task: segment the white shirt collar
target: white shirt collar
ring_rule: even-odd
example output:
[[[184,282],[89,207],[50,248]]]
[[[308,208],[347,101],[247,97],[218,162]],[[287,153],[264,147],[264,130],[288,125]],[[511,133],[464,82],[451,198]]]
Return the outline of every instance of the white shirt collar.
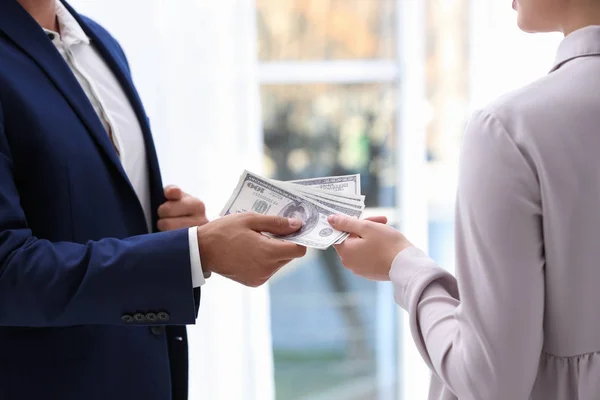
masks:
[[[49,30],[44,28],[44,31],[48,34],[56,35],[67,47],[75,44],[82,43],[89,44],[90,40],[74,17],[70,13],[60,0],[56,0],[56,6],[57,20],[58,22],[60,33]]]

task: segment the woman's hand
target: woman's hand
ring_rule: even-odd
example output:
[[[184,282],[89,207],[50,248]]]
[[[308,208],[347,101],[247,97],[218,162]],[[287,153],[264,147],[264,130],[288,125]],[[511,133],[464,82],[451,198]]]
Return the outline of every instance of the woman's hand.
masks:
[[[337,230],[351,233],[350,237],[341,244],[335,246],[343,265],[356,274],[371,280],[388,281],[392,262],[398,253],[412,245],[401,233],[389,226],[385,225],[386,217],[374,217],[367,220],[358,220],[350,217],[339,215],[329,216],[329,223]]]

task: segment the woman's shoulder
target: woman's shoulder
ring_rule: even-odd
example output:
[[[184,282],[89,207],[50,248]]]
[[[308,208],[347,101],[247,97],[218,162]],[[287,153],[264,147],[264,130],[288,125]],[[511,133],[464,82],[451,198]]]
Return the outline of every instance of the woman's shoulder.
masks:
[[[495,115],[503,119],[511,119],[510,117],[529,118],[534,117],[541,113],[549,111],[547,107],[553,103],[560,102],[561,94],[561,86],[556,84],[556,79],[549,74],[520,88],[508,92],[487,104],[483,109],[487,112]]]
[[[581,113],[589,110],[600,118],[598,111],[600,106],[600,79],[597,87],[590,87],[581,82],[580,77],[574,77],[570,71],[563,71],[559,70],[545,76],[521,88],[506,93],[477,111],[473,117],[474,121],[492,118],[516,141],[520,142],[527,141],[546,134],[550,131],[561,128],[572,122],[576,122]]]

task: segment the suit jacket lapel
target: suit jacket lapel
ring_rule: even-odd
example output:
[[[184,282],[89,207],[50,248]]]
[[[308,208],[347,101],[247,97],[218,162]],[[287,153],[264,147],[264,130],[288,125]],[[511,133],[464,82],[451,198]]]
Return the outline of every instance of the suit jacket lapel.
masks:
[[[89,24],[67,3],[63,2],[71,14],[75,18],[116,77],[127,96],[130,103],[134,110],[143,133],[147,160],[149,171],[152,208],[153,229],[156,229],[156,225],[158,217],[156,212],[160,204],[165,201],[163,188],[158,160],[148,120],[143,105],[131,79],[127,62],[121,50],[114,41],[110,41],[106,35],[99,32],[96,27]]]
[[[104,154],[110,165],[117,170],[129,186],[133,190],[111,141],[88,98],[67,64],[37,22],[14,0],[0,0],[0,30],[38,65],[63,95],[95,141],[99,148]]]
[[[83,123],[110,164],[125,181],[134,195],[134,190],[125,172],[109,137],[85,93],[69,67],[36,21],[14,0],[0,0],[0,30],[38,65],[63,95]],[[165,202],[156,152],[153,143],[149,125],[140,99],[130,79],[126,73],[127,65],[120,64],[111,51],[111,46],[104,37],[86,23],[67,3],[62,1],[82,27],[117,78],[131,102],[143,131],[150,175],[150,181],[153,216],[153,225],[155,230],[157,219],[156,210],[161,203]]]

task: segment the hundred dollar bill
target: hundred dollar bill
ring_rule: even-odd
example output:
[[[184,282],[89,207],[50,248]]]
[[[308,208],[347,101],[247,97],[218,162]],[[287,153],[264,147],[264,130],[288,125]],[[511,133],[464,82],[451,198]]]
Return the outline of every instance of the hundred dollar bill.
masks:
[[[312,189],[317,188],[315,189],[325,190],[331,193],[336,193],[340,195],[361,195],[361,187],[360,174],[353,174],[355,175],[350,175],[326,177],[315,178],[289,181],[291,183],[298,185],[308,186]]]
[[[335,209],[338,213],[343,214],[359,219],[362,217],[364,206],[358,210],[352,206],[348,206],[338,203],[331,203],[325,199],[321,198],[317,196],[306,195],[306,197],[330,208]],[[344,242],[348,238],[350,234],[342,231],[342,233],[337,239],[334,244],[340,244]]]
[[[364,210],[364,202],[365,196],[361,195],[360,174],[352,175],[330,177],[325,177],[292,181],[290,183],[301,185],[306,188],[306,192],[299,188],[306,196],[308,191],[313,195],[319,195],[333,200],[332,196],[338,197],[338,201],[346,203],[348,200],[359,203]],[[345,232],[334,244],[341,244],[351,235]],[[328,195],[324,194],[325,191]]]
[[[347,215],[351,217],[359,219],[362,217],[364,209],[364,204],[361,206],[351,205],[349,205],[337,202],[333,202],[327,199],[317,195],[300,193],[300,195],[304,195],[305,197],[326,207],[332,210],[335,210],[336,213]],[[344,231],[336,240],[334,244],[340,244],[350,235]],[[293,190],[290,191],[294,192]]]
[[[336,199],[335,196],[330,196],[324,195],[320,193],[298,191],[298,193],[308,198],[319,202],[322,204],[330,203],[339,205],[339,206],[356,210],[362,211],[365,207],[364,203],[353,203],[347,200],[341,199]]]
[[[351,197],[346,197],[338,196],[327,191],[314,189],[304,186],[291,183],[273,180],[272,182],[289,190],[297,192],[304,196],[311,198],[316,197],[335,203],[339,203],[360,210],[364,209],[364,201],[359,196]]]
[[[318,203],[332,211],[354,217],[359,218],[363,214],[364,207],[351,204],[347,204],[339,202],[332,201],[329,199],[321,196],[308,193],[304,193],[290,189],[285,188],[291,192],[303,197],[314,203]]]
[[[364,195],[342,195],[332,192],[325,190],[317,189],[307,186],[299,185],[282,181],[272,180],[273,183],[279,186],[287,187],[288,189],[292,189],[301,193],[306,194],[318,195],[318,196],[330,199],[330,200],[356,206],[357,205],[364,205],[365,197]]]
[[[327,221],[328,216],[337,213],[342,209],[349,212],[350,208],[346,209],[336,204],[336,208],[331,208],[319,202],[309,199],[302,195],[275,184],[269,180],[245,171],[241,177],[231,197],[220,215],[224,216],[235,213],[252,212],[268,215],[275,215],[288,218],[297,218],[303,221],[303,228],[293,234],[284,236],[274,236],[279,238],[305,246],[320,249],[325,249],[338,241],[345,233],[335,230]],[[352,208],[352,212],[356,213],[358,211]]]

